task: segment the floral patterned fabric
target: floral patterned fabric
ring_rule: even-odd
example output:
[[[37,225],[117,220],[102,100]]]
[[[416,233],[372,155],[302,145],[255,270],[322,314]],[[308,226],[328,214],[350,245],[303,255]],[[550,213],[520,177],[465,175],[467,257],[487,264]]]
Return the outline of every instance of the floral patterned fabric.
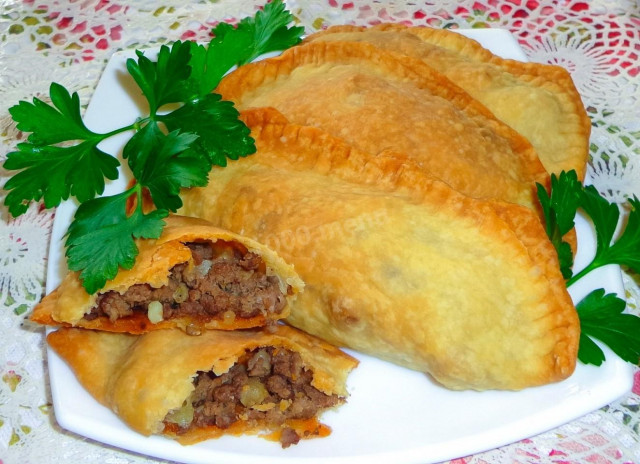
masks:
[[[517,0],[439,1],[373,0],[292,0],[287,3],[299,23],[311,32],[330,25],[347,23],[362,25],[391,22],[446,28],[504,28],[515,36],[531,61],[559,64],[570,71],[593,123],[589,172],[596,187],[611,201],[623,203],[627,197],[640,196],[640,8],[636,0]],[[104,65],[114,51],[156,45],[179,39],[207,40],[213,24],[252,15],[262,2],[230,0],[162,1],[141,0],[134,2],[102,0],[0,0],[0,163],[25,135],[16,129],[7,110],[20,100],[46,96],[53,80],[78,93],[84,106],[88,103]],[[13,220],[3,206],[0,215],[0,463],[139,463],[159,461],[114,449],[69,433],[57,426],[50,405],[42,329],[29,324],[24,317],[43,294],[49,239],[54,213],[34,204],[25,215]],[[450,461],[456,464],[511,463],[640,463],[640,376],[637,372],[634,389],[620,400],[562,427],[499,449]],[[636,311],[640,300],[637,275],[623,275],[630,311]],[[0,168],[0,187],[6,182],[7,173]]]

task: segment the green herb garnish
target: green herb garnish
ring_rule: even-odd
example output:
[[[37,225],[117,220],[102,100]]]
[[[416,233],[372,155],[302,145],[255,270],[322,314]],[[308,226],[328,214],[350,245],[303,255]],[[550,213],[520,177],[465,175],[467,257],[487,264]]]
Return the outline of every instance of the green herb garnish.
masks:
[[[623,313],[626,305],[625,301],[612,294],[606,294],[602,288],[593,291],[580,301],[576,306],[577,311],[580,319],[581,329],[578,359],[588,364],[600,365],[605,359],[603,351],[592,339],[597,339],[609,346],[614,352],[624,360],[637,365],[640,355],[640,318],[634,315]]]
[[[597,191],[593,186],[586,186],[582,193],[580,206],[593,222],[596,230],[597,246],[594,258],[586,267],[569,279],[568,284],[569,286],[594,269],[610,264],[616,264],[628,267],[636,272],[640,272],[640,203],[634,198],[628,200],[630,208],[626,224],[621,234],[614,240],[614,236],[620,220],[620,210],[618,206],[607,202]]]
[[[580,200],[580,194],[582,186],[574,170],[567,173],[563,171],[558,178],[554,175],[551,176],[550,196],[541,184],[537,184],[538,196],[545,218],[547,234],[558,253],[560,269],[564,278],[568,278],[572,276],[573,255],[570,245],[564,239],[565,235],[573,229],[575,216]]]
[[[19,171],[3,186],[8,192],[4,202],[13,216],[24,214],[31,202],[43,200],[46,208],[56,207],[64,200],[75,197],[80,204],[66,234],[66,253],[69,270],[78,271],[87,293],[95,293],[117,274],[119,268],[131,269],[138,253],[134,238],[158,238],[165,224],[163,218],[181,207],[180,189],[207,185],[209,172],[213,165],[225,166],[228,158],[233,160],[255,153],[255,144],[233,104],[212,93],[223,76],[235,66],[244,64],[267,52],[286,49],[300,42],[303,28],[288,26],[293,18],[281,0],[274,0],[250,18],[243,19],[236,27],[222,23],[212,30],[214,37],[207,46],[181,41],[160,48],[156,60],[150,60],[142,51],[136,51],[136,59],[127,59],[127,69],[141,90],[149,105],[149,115],[108,133],[97,133],[84,126],[78,95],[53,82],[50,88],[51,105],[35,97],[32,102],[22,101],[8,110],[20,130],[29,133],[26,142],[17,144],[17,151],[9,153],[4,164],[4,169]],[[122,153],[136,183],[132,187],[116,195],[99,197],[104,192],[106,180],[118,179],[119,160],[97,148],[101,141],[127,131],[133,132]],[[143,211],[143,194],[146,190],[156,208],[149,212]],[[171,111],[162,111],[168,105],[179,106]],[[135,204],[135,210],[127,212],[127,204]]]
[[[10,191],[4,200],[11,214],[16,217],[24,213],[32,200],[44,199],[44,205],[48,208],[57,206],[71,195],[84,202],[103,192],[105,185],[105,178],[112,180],[118,177],[117,168],[120,164],[117,159],[105,153],[97,148],[98,143],[113,134],[96,134],[85,127],[80,115],[80,103],[77,93],[71,94],[61,85],[54,83],[50,85],[50,96],[53,107],[36,98],[30,103],[23,101],[9,110],[20,131],[31,132],[26,142],[17,145],[19,151],[9,153],[3,167],[8,170],[21,170],[6,182],[4,189]],[[77,142],[71,146],[60,146],[59,144],[72,141]]]
[[[547,234],[557,251],[562,272],[568,287],[595,269],[610,264],[626,266],[636,272],[640,272],[640,202],[635,198],[628,200],[630,211],[622,231],[615,237],[621,219],[620,208],[615,204],[610,203],[592,186],[583,186],[577,179],[575,170],[551,176],[551,189],[550,194],[538,183],[538,195],[545,218]],[[626,305],[625,301],[613,294],[605,294],[604,289],[595,289],[576,305],[581,325],[581,334],[578,358],[585,364],[600,365],[605,358],[603,352],[593,339],[597,339],[604,343],[626,361],[638,364],[640,357],[640,318],[634,315],[622,313]],[[575,214],[580,208],[592,221],[596,235],[596,251],[594,257],[585,267],[574,274],[572,270],[573,256],[570,246],[562,237],[573,228]]]

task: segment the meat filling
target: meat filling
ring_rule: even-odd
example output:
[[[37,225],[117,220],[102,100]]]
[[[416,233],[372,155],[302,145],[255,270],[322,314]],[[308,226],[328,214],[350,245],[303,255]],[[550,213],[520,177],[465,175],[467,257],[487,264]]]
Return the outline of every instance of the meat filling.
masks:
[[[281,292],[277,277],[266,275],[266,267],[261,257],[247,250],[239,244],[219,241],[214,243],[208,242],[188,243],[195,266],[185,263],[174,266],[171,271],[168,284],[159,288],[154,288],[147,284],[138,284],[131,287],[123,294],[113,291],[98,295],[96,306],[84,316],[87,321],[99,317],[108,317],[111,321],[140,312],[151,315],[155,310],[155,321],[186,316],[197,321],[219,319],[230,322],[237,318],[251,318],[261,314],[280,314],[286,305],[285,295]]]
[[[211,371],[199,372],[194,380],[195,390],[182,408],[172,411],[165,419],[165,429],[172,430],[179,434],[194,428],[213,426],[224,429],[239,421],[246,421],[259,424],[268,430],[281,429],[280,440],[283,448],[297,443],[301,438],[293,428],[285,426],[287,420],[310,419],[316,417],[319,411],[332,407],[343,401],[336,395],[328,395],[311,386],[312,372],[304,367],[299,354],[285,349],[267,347],[249,352],[242,358],[225,374],[218,376]]]

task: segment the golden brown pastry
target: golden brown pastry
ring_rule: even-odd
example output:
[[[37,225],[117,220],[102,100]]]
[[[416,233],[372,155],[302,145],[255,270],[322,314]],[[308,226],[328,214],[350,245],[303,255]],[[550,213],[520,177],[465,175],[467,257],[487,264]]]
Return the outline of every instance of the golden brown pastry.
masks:
[[[283,447],[296,443],[300,439],[326,435],[331,431],[318,421],[318,414],[344,402],[347,395],[346,378],[358,362],[334,347],[290,327],[277,325],[270,329],[233,331],[207,331],[197,338],[176,329],[159,330],[138,336],[64,327],[46,337],[48,343],[70,366],[79,381],[97,401],[109,408],[134,430],[144,435],[163,434],[187,445],[226,434],[270,433],[269,438],[281,441]]]
[[[335,43],[318,41],[290,49],[278,57],[243,66],[223,79],[216,92],[235,102],[240,110],[255,107],[274,107],[293,123],[318,127],[358,149],[373,155],[385,150],[399,151],[413,158],[424,170],[465,194],[479,198],[493,198],[521,204],[533,208],[537,205],[534,183],[548,184],[548,176],[529,141],[498,119],[485,107],[448,79],[419,60],[390,53],[364,43]]]
[[[137,240],[139,254],[132,270],[122,270],[97,293],[91,296],[84,290],[76,273],[69,273],[58,288],[44,298],[34,309],[31,319],[39,323],[54,325],[65,325],[118,332],[141,333],[162,328],[177,327],[195,335],[206,329],[232,329],[262,326],[283,318],[288,314],[290,304],[304,285],[291,266],[274,252],[263,245],[234,233],[217,228],[200,219],[170,216],[160,238],[156,240]]]
[[[409,159],[393,152],[372,157],[315,128],[270,121],[269,111],[252,111],[244,115],[258,146],[257,154],[212,171],[209,187],[183,191],[184,213],[208,218],[223,227],[242,233],[271,246],[296,267],[305,282],[305,290],[292,305],[288,323],[340,346],[346,346],[431,375],[446,387],[454,389],[517,389],[558,381],[570,375],[575,368],[580,324],[558,268],[557,257],[536,215],[527,208],[512,204],[481,201],[467,197],[426,174]]]
[[[524,63],[495,56],[475,41],[453,31],[420,27],[409,27],[398,24],[382,24],[368,28],[353,26],[335,26],[310,36],[305,40],[314,41],[365,42],[385,50],[420,59],[461,87],[492,111],[497,117],[521,133],[531,142],[548,172],[558,174],[563,170],[576,169],[580,179],[584,178],[589,150],[590,121],[569,73],[561,67],[536,63]]]

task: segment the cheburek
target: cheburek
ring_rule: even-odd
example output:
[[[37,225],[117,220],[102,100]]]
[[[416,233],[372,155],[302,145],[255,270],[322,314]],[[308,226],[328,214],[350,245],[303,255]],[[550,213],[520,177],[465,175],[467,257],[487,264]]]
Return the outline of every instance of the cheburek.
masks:
[[[294,269],[272,250],[255,241],[216,227],[201,219],[170,216],[159,239],[136,240],[139,252],[132,270],[122,270],[96,294],[89,295],[82,286],[78,273],[69,271],[58,288],[45,297],[34,309],[30,319],[41,324],[73,326],[117,332],[140,333],[175,326],[191,333],[197,333],[206,329],[232,329],[256,327],[284,318],[289,313],[289,304],[305,286]],[[242,292],[258,292],[264,301],[257,300],[250,308],[243,306]],[[149,307],[152,300],[161,302],[157,321]],[[196,247],[210,247],[212,255],[204,258],[195,252]],[[226,273],[250,282],[243,287],[235,282],[236,277],[227,277]],[[121,296],[137,291],[123,303]],[[267,296],[276,294],[282,300],[274,301]],[[213,280],[204,283],[206,276]],[[218,290],[220,285],[229,291]],[[165,312],[170,312],[170,317],[164,317]]]
[[[232,100],[241,110],[254,107],[273,107],[293,123],[318,127],[367,153],[376,154],[385,150],[396,150],[413,158],[424,170],[465,194],[478,198],[494,198],[536,208],[535,182],[547,185],[548,175],[529,141],[498,119],[485,107],[448,79],[419,60],[398,56],[364,43],[327,43],[318,41],[289,49],[280,56],[243,66],[225,77],[216,90],[226,99]]]
[[[557,256],[538,219],[530,209],[514,204],[481,201],[465,196],[426,174],[409,158],[391,152],[372,157],[315,128],[270,121],[269,112],[252,111],[244,115],[257,145],[257,154],[212,171],[210,186],[183,192],[184,214],[205,217],[221,226],[267,243],[293,264],[305,282],[305,291],[292,305],[288,323],[340,346],[345,346],[431,375],[450,389],[518,389],[563,380],[575,369],[580,324],[558,268]]]
[[[525,63],[496,56],[475,41],[453,31],[421,27],[409,27],[398,24],[381,24],[369,28],[353,26],[336,26],[309,36],[306,41],[366,42],[385,50],[420,59],[461,87],[492,111],[497,117],[515,129],[531,142],[548,172],[558,174],[562,171],[576,170],[580,179],[585,177],[589,148],[590,121],[569,73],[559,66],[535,63]]]
[[[210,330],[197,337],[187,335],[178,329],[159,330],[142,335],[121,334],[73,328],[63,328],[48,335],[47,342],[70,366],[78,380],[97,401],[109,408],[134,430],[144,435],[163,434],[186,445],[227,434],[271,432],[276,440],[286,427],[294,430],[300,438],[328,435],[329,429],[318,422],[317,413],[310,417],[296,410],[295,399],[273,404],[274,397],[255,382],[266,382],[274,369],[282,374],[277,380],[281,381],[291,374],[276,367],[277,350],[286,350],[300,357],[296,367],[300,376],[304,370],[312,373],[305,380],[305,388],[313,388],[313,394],[332,396],[332,402],[337,406],[347,398],[346,382],[349,372],[357,365],[357,361],[333,346],[290,327],[280,325],[267,330],[218,331]],[[218,411],[219,416],[226,415],[226,422],[205,423],[199,416],[211,412],[201,410],[205,400],[195,396],[204,392],[194,379],[200,375],[209,380],[231,372],[236,364],[243,364],[234,380],[248,386],[245,395],[232,411]],[[281,412],[292,408],[281,423],[274,422],[267,411],[278,407]],[[214,382],[206,386],[209,400],[223,394]],[[267,362],[266,366],[253,364],[244,357],[255,355],[258,362]],[[259,350],[272,349],[273,356]]]

